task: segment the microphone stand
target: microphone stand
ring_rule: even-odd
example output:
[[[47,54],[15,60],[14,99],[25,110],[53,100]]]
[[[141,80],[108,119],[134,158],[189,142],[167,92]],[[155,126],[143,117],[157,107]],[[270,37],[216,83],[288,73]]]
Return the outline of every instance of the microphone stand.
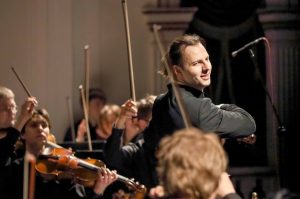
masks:
[[[249,52],[251,60],[255,69],[255,72],[263,88],[269,102],[271,106],[273,112],[275,116],[276,120],[278,124],[277,133],[279,137],[279,177],[280,185],[284,184],[283,183],[283,181],[282,177],[284,176],[283,173],[285,165],[283,164],[285,163],[284,159],[285,155],[284,151],[285,147],[284,148],[285,141],[284,137],[285,137],[287,131],[278,113],[278,111],[273,102],[269,91],[268,90],[265,83],[264,82],[261,74],[256,61],[255,59],[255,55],[252,49],[253,48],[249,48]]]

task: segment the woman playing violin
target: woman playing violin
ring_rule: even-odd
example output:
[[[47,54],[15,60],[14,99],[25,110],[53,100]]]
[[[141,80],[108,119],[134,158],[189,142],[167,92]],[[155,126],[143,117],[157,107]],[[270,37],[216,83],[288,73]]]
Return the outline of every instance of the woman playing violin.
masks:
[[[112,172],[107,169],[103,169],[97,173],[97,179],[92,189],[85,189],[82,185],[75,183],[73,179],[62,179],[58,181],[54,180],[48,180],[43,177],[37,173],[35,180],[35,191],[34,198],[37,199],[44,198],[42,199],[65,198],[101,198],[102,195],[107,186],[116,180],[116,173]],[[50,125],[49,116],[46,110],[42,109],[34,112],[33,116],[30,118],[24,126],[21,132],[21,138],[27,151],[31,154],[37,159],[44,149],[47,139],[50,134]],[[19,152],[18,154],[19,158],[10,165],[10,170],[12,178],[10,184],[11,189],[10,191],[11,195],[10,198],[22,199],[23,179],[24,152],[23,155]]]

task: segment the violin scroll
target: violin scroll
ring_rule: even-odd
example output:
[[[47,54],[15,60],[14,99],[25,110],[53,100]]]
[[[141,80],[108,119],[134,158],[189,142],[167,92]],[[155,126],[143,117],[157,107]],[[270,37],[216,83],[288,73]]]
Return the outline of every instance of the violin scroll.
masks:
[[[135,182],[134,179],[130,179],[127,178],[120,180],[124,182],[126,182],[125,183],[129,189],[133,191],[133,193],[125,193],[122,189],[120,193],[115,193],[118,195],[116,195],[117,197],[115,198],[135,199],[144,199],[145,196],[147,191],[146,187],[138,182]]]
[[[137,193],[143,194],[143,195],[145,194],[147,190],[146,187],[138,182],[135,182],[134,179],[129,179],[125,177],[121,176],[118,176],[118,179],[124,182],[128,187],[129,188]]]

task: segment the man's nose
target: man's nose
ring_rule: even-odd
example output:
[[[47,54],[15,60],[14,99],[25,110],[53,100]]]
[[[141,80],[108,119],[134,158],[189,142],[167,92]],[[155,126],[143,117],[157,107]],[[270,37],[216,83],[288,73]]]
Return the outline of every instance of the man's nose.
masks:
[[[212,67],[211,66],[210,62],[206,62],[208,61],[204,62],[202,69],[204,70],[208,70]]]

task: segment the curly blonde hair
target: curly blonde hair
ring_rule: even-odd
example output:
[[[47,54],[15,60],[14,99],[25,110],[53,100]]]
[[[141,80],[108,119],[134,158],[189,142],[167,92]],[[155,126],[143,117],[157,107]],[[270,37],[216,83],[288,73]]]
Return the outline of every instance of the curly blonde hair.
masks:
[[[194,128],[190,128],[188,129],[180,130],[170,136],[163,138],[159,145],[157,153],[158,163],[157,171],[161,184],[164,188],[167,195],[173,198],[208,199],[217,188],[221,174],[226,170],[228,162],[227,157],[218,137],[213,133],[204,133],[198,129]]]

